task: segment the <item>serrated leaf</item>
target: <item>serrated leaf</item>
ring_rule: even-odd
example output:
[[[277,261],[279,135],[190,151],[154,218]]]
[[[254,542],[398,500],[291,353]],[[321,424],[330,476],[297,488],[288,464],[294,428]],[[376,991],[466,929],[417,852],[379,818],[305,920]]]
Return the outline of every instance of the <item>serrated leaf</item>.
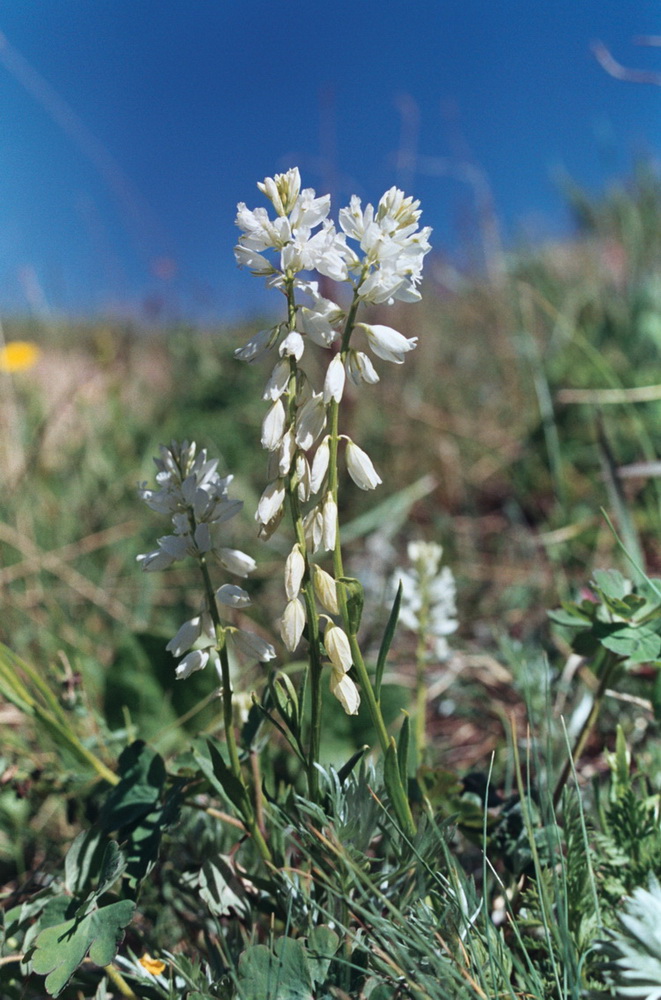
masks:
[[[304,947],[300,941],[290,938],[280,937],[276,943],[273,951],[264,945],[256,945],[249,948],[241,955],[238,969],[241,1000],[313,1000],[311,973]]]
[[[130,900],[122,900],[96,910],[79,920],[70,919],[46,928],[37,935],[32,961],[33,972],[46,976],[45,987],[50,996],[58,996],[88,954],[91,961],[100,966],[108,965],[113,959],[124,934],[124,930],[132,918],[136,903]]]
[[[340,941],[338,934],[329,927],[322,925],[313,929],[307,939],[308,964],[311,976],[315,984],[321,985],[326,980],[331,961],[337,951]]]

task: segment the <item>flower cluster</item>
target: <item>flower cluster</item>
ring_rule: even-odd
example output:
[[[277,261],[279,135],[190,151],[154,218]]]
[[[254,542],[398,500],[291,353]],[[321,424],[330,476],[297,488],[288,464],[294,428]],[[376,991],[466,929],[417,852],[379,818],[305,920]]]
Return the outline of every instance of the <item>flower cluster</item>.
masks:
[[[206,566],[207,557],[213,557],[229,572],[245,578],[256,566],[254,560],[244,552],[221,545],[221,526],[240,511],[243,503],[229,498],[227,489],[232,477],[220,477],[217,471],[218,460],[208,460],[206,450],[196,453],[196,443],[173,443],[169,447],[161,446],[160,458],[155,458],[157,489],[139,488],[139,495],[153,511],[171,517],[174,533],[158,538],[158,549],[136,557],[143,570],[154,571],[167,568],[175,562],[190,556]],[[268,660],[276,656],[272,646],[253,633],[221,623],[221,608],[246,608],[251,602],[246,590],[232,584],[224,584],[214,591],[208,586],[198,615],[184,623],[166,647],[174,656],[181,659],[176,670],[177,679],[185,678],[211,661],[218,669],[218,651],[228,634],[243,653],[253,659]]]
[[[453,573],[449,567],[439,568],[443,550],[441,546],[432,542],[414,541],[409,543],[407,550],[408,557],[412,565],[410,569],[398,572],[397,579],[402,584],[402,596],[399,617],[400,623],[420,636],[430,653],[438,660],[448,659],[449,651],[447,636],[453,633],[459,625],[456,619],[456,587]]]
[[[317,197],[313,188],[302,189],[299,171],[295,168],[257,184],[274,209],[274,217],[263,207],[252,209],[240,202],[236,222],[242,234],[235,252],[237,261],[287,296],[288,320],[259,333],[235,353],[239,359],[252,362],[271,352],[277,355],[263,394],[269,406],[262,425],[261,443],[269,453],[269,480],[255,512],[262,537],[269,537],[280,524],[288,497],[298,540],[287,561],[285,585],[288,600],[280,625],[283,641],[291,652],[299,645],[305,625],[306,609],[299,592],[308,583],[325,612],[339,614],[335,579],[311,561],[320,552],[337,551],[337,447],[343,443],[347,471],[359,489],[374,490],[382,481],[368,454],[346,435],[338,433],[338,411],[347,381],[356,386],[375,383],[380,379],[370,356],[400,365],[418,341],[388,326],[354,321],[360,305],[418,301],[423,259],[429,251],[429,227],[419,229],[420,204],[393,187],[383,195],[376,208],[353,195],[348,206],[339,212],[337,226],[330,218],[330,196]],[[352,662],[334,658],[325,642],[333,673],[331,688],[349,713],[357,711],[359,694],[348,674]],[[300,363],[310,343],[331,353],[322,384],[315,387]],[[309,272],[350,285],[352,300],[348,309],[321,294],[319,283]]]

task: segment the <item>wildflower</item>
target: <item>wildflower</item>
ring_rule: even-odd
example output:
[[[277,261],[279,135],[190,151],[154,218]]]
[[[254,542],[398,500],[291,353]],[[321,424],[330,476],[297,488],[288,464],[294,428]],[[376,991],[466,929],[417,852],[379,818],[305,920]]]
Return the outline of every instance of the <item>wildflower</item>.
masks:
[[[336,583],[333,577],[319,566],[315,564],[312,568],[313,582],[315,592],[322,606],[331,614],[338,615],[339,611],[336,588]]]
[[[297,413],[295,437],[297,445],[306,452],[312,446],[323,430],[326,422],[326,410],[322,393],[313,393],[311,397],[301,408]]]
[[[294,652],[298,646],[304,630],[306,620],[304,607],[300,599],[295,598],[288,601],[279,624],[281,637],[285,646],[290,652]]]
[[[275,651],[272,645],[254,633],[239,629],[232,629],[228,630],[236,646],[247,656],[262,662],[275,658]]]
[[[260,359],[270,348],[277,333],[277,328],[274,330],[267,330],[259,332],[254,336],[241,348],[235,350],[234,355],[237,359],[249,362],[253,362]]]
[[[345,360],[345,367],[347,376],[352,383],[357,386],[363,383],[371,384],[375,384],[379,381],[379,377],[368,356],[363,353],[352,348],[347,353]]]
[[[29,341],[17,340],[5,344],[0,347],[0,371],[10,373],[28,370],[34,366],[39,358],[41,352],[39,347],[34,343]]]
[[[332,669],[331,673],[330,688],[331,692],[340,702],[346,713],[350,715],[357,715],[360,704],[360,694],[356,685],[348,674]]]
[[[332,360],[327,370],[324,383],[323,396],[326,406],[332,399],[339,403],[343,393],[346,375],[341,356],[338,354]]]
[[[293,600],[300,592],[302,582],[305,571],[305,561],[300,547],[297,543],[293,547],[285,563],[285,588],[288,599]]]
[[[417,344],[417,337],[407,338],[392,328],[382,325],[370,325],[363,323],[355,325],[364,330],[371,349],[378,357],[396,364],[403,363],[405,354],[415,348]]]
[[[383,482],[377,473],[369,456],[352,441],[347,438],[346,455],[347,466],[350,476],[358,487],[364,490],[369,490],[374,489]]]
[[[456,610],[456,586],[453,574],[449,567],[439,569],[443,548],[434,542],[413,541],[409,543],[407,551],[412,567],[398,574],[402,585],[402,597],[399,619],[401,625],[415,632],[425,639],[433,654],[439,660],[446,659],[449,654],[447,637],[457,629]]]
[[[272,521],[280,512],[283,508],[285,496],[285,488],[282,479],[278,479],[268,484],[259,501],[256,515],[256,519],[265,525]]]
[[[313,460],[311,468],[310,481],[310,489],[313,494],[319,492],[328,469],[330,455],[329,440],[327,435],[322,441],[318,447]]]
[[[151,957],[149,953],[145,953],[138,961],[141,966],[152,976],[159,976],[166,968],[166,964],[159,960]]]
[[[328,492],[324,500],[322,511],[322,539],[324,548],[328,551],[334,550],[336,542],[336,537],[338,516],[337,505],[331,492]]]
[[[216,600],[219,604],[236,608],[244,608],[250,606],[251,600],[247,592],[240,587],[230,584],[225,584],[216,590],[215,595]]]
[[[285,429],[286,414],[282,401],[278,398],[272,405],[267,412],[262,425],[262,430],[261,443],[264,448],[270,451],[276,450],[279,446],[282,440]]]
[[[329,658],[336,671],[347,672],[351,669],[352,663],[352,656],[350,648],[349,640],[345,632],[338,626],[329,621],[326,628],[324,636],[324,645]]]

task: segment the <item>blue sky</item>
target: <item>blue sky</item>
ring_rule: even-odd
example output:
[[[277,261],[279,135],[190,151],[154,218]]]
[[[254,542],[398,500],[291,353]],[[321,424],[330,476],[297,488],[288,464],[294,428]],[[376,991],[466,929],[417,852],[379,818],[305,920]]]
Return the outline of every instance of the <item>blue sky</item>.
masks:
[[[557,182],[563,171],[595,192],[613,176],[625,176],[636,156],[660,157],[661,88],[619,82],[606,74],[590,53],[590,41],[601,38],[623,64],[661,70],[661,51],[633,44],[635,35],[661,35],[661,6],[657,0],[404,0],[269,3],[251,0],[6,0],[0,9],[0,290],[0,307],[6,311],[114,312],[165,317],[231,318],[269,303],[252,277],[236,270],[233,255],[235,203],[261,204],[256,181],[298,163],[305,185],[332,192],[338,209],[353,192],[373,202],[394,182],[421,199],[434,247],[448,257],[463,260],[475,233],[475,188],[466,182],[466,164],[491,193],[505,242],[521,237],[551,238],[566,231],[567,215]]]

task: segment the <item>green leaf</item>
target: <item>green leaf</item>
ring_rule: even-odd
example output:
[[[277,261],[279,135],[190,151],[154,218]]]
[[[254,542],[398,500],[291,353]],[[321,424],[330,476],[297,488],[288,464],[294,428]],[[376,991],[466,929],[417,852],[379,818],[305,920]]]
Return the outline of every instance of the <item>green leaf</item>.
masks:
[[[97,876],[103,856],[104,848],[101,831],[96,827],[89,830],[81,832],[74,840],[65,857],[65,887],[70,894],[83,894],[89,882]]]
[[[607,570],[595,570],[592,575],[595,584],[598,589],[602,591],[605,596],[616,599],[621,599],[625,597],[631,589],[631,585],[618,570],[612,569]]]
[[[46,976],[45,987],[50,996],[58,996],[87,955],[98,966],[107,966],[113,959],[124,934],[124,930],[132,918],[135,906],[132,900],[122,900],[96,910],[81,919],[73,918],[46,928],[38,934],[32,959],[33,972]]]
[[[398,820],[405,832],[410,835],[415,832],[411,819],[410,808],[400,773],[397,750],[394,739],[392,736],[384,758],[384,782]]]
[[[661,651],[661,638],[650,628],[645,626],[633,627],[626,626],[621,628],[602,639],[602,644],[608,649],[620,656],[624,657],[634,663],[642,663],[657,659]]]
[[[410,742],[410,718],[408,713],[404,713],[404,717],[399,736],[397,752],[400,778],[403,786],[406,787],[408,779],[408,762]]]
[[[217,916],[227,916],[233,913],[246,919],[250,916],[250,903],[243,884],[232,866],[231,859],[219,855],[214,858],[206,859],[203,863],[196,880],[201,899],[206,903],[211,913]]]
[[[300,712],[298,698],[295,687],[288,675],[282,672],[278,672],[270,679],[269,688],[271,695],[280,714],[293,734],[298,738],[300,737]]]
[[[241,1000],[314,1000],[312,989],[312,976],[303,944],[298,940],[282,937],[276,943],[273,951],[264,945],[256,945],[249,948],[241,955],[238,969]]]
[[[120,782],[112,790],[107,797],[100,814],[99,821],[103,829],[107,831],[119,829],[132,823],[149,813],[159,801],[166,778],[165,766],[162,757],[141,741],[136,741],[124,750],[119,759]]]
[[[313,929],[307,939],[308,963],[312,979],[315,983],[321,985],[326,980],[331,961],[339,946],[340,942],[338,934],[329,927],[322,925]]]
[[[400,581],[397,591],[384,633],[377,659],[374,684],[374,691],[377,702],[380,698],[380,694],[383,674],[388,653],[390,649],[395,633],[397,625],[402,596],[402,585]]]
[[[246,818],[249,807],[246,790],[242,783],[233,773],[227,765],[214,741],[210,739],[206,741],[209,751],[214,775],[228,798]]]

